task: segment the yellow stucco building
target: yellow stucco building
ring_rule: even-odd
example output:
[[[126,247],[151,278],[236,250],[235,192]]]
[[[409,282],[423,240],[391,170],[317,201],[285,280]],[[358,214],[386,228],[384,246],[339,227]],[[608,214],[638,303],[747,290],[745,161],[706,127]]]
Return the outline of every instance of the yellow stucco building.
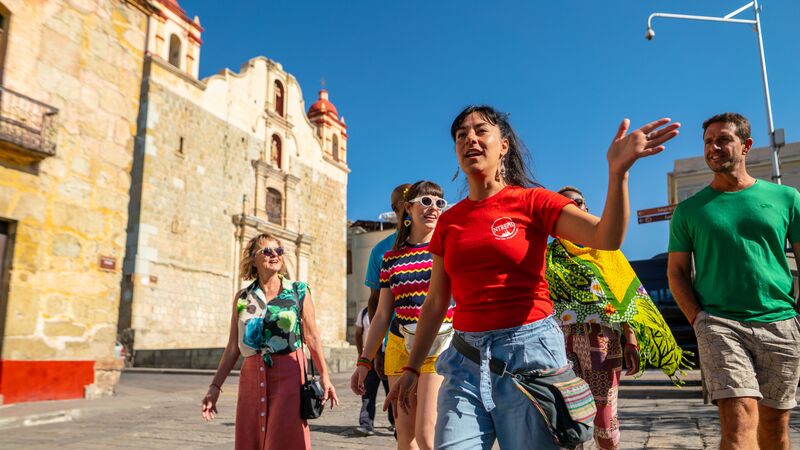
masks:
[[[142,363],[198,365],[180,355],[206,355],[205,366],[225,343],[232,296],[240,286],[236,265],[243,241],[263,230],[277,235],[289,251],[285,259],[292,277],[309,281],[314,293],[324,343],[330,357],[346,350],[346,230],[347,126],[324,90],[308,108],[296,79],[277,63],[261,56],[250,60],[237,73],[226,70],[206,79],[198,79],[202,29],[198,18],[191,19],[175,0],[0,0],[0,401],[4,403],[112,394],[122,366],[114,345],[120,337]]]
[[[0,297],[0,393],[5,403],[111,394],[121,368],[114,355],[121,276],[120,268],[124,254],[133,141],[145,47],[147,19],[154,9],[143,1],[49,1],[3,0],[0,4],[2,20],[2,87],[0,91],[0,251],[2,256]]]

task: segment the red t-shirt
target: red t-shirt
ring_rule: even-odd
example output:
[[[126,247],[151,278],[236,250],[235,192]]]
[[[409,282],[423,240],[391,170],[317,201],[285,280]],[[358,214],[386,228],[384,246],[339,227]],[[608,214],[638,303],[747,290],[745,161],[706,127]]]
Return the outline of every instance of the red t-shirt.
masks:
[[[482,201],[462,200],[440,216],[429,247],[431,253],[443,257],[445,270],[451,281],[452,294],[456,304],[453,322],[457,330],[473,332],[499,329],[523,325],[549,316],[553,312],[545,275],[545,257],[548,235],[553,235],[555,223],[562,209],[572,201],[563,196],[542,188],[527,189],[508,185],[498,193]]]

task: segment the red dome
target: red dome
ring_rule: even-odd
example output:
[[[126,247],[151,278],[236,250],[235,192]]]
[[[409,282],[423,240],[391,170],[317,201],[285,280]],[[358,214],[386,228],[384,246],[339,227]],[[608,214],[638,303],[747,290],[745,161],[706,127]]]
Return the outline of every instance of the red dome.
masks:
[[[171,10],[180,16],[188,18],[185,11],[179,4],[177,0],[159,0],[160,3],[164,4],[167,8]]]
[[[319,114],[331,113],[338,118],[338,113],[334,105],[328,99],[328,95],[327,90],[323,89],[319,91],[319,97],[316,102],[312,104],[308,111],[308,116]]]
[[[177,15],[182,19],[188,24],[201,32],[204,31],[202,27],[199,22],[199,20],[195,15],[195,20],[190,19],[187,15],[185,10],[179,5],[178,0],[158,0],[158,2]],[[190,32],[190,38],[194,37],[198,43],[202,43],[199,39],[199,37],[193,36]]]

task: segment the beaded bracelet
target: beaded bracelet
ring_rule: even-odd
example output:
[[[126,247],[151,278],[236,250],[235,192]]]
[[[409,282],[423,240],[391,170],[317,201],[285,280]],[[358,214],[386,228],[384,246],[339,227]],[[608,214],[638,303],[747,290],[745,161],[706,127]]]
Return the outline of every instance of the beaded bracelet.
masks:
[[[639,349],[638,345],[628,342],[625,345],[626,347],[629,346],[633,348],[634,348],[638,353]]]
[[[359,357],[357,361],[356,366],[361,366],[367,368],[368,370],[372,370],[373,366],[372,361],[368,359],[363,357]]]
[[[418,378],[420,377],[420,373],[419,370],[409,366],[405,366],[400,369],[403,371],[408,371],[414,373]]]

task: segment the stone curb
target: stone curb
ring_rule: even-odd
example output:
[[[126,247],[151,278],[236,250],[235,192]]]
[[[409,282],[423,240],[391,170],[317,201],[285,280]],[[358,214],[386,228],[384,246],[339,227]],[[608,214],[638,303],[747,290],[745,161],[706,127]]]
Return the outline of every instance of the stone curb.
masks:
[[[28,427],[49,424],[72,421],[80,418],[85,415],[83,409],[77,408],[36,414],[32,414],[25,416],[0,418],[0,430],[24,427]]]

